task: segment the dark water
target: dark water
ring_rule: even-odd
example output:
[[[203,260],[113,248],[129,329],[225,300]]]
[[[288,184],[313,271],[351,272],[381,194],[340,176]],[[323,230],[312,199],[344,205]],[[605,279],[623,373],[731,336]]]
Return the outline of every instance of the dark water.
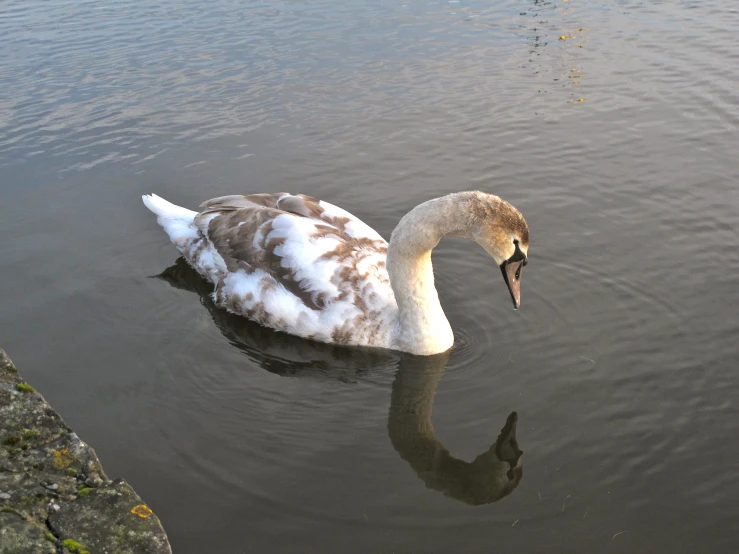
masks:
[[[733,553],[739,540],[739,191],[739,92],[739,12],[733,0],[657,2],[629,1],[258,2],[38,1],[0,2],[0,342],[31,381],[97,451],[111,476],[125,476],[162,518],[176,553],[306,552]],[[523,307],[514,313],[498,270],[475,244],[448,238],[434,251],[438,289],[458,342],[450,355],[418,360],[393,353],[335,349],[268,332],[212,309],[193,275],[175,264],[176,253],[139,198],[150,191],[187,207],[221,194],[287,190],[315,195],[350,210],[387,237],[402,215],[422,200],[464,188],[497,193],[521,209],[531,226],[530,262],[523,281]]]

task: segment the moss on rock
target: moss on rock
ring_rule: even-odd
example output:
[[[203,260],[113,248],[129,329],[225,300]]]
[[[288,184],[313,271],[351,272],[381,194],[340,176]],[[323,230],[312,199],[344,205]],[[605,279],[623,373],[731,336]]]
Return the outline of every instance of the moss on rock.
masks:
[[[66,549],[70,552],[74,554],[89,554],[89,551],[84,548],[80,543],[72,539],[66,539],[61,542],[61,546]]]
[[[20,443],[21,442],[21,438],[19,436],[15,435],[10,435],[3,440],[3,445],[8,446],[14,446]]]
[[[16,384],[16,388],[19,392],[23,392],[30,393],[36,392],[34,388],[30,385],[24,382],[23,382]]]
[[[22,436],[24,440],[33,440],[39,437],[41,432],[36,429],[24,429],[22,432]]]

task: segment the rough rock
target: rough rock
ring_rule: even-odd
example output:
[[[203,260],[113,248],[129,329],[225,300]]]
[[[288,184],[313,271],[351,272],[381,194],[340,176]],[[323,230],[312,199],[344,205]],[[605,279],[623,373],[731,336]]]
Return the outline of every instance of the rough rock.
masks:
[[[87,495],[70,504],[67,508],[49,516],[49,525],[56,535],[74,537],[91,552],[125,554],[155,554],[167,551],[168,544],[155,515],[144,504],[128,483],[120,479],[104,484]]]
[[[0,348],[0,554],[75,552],[80,553],[163,554],[172,552],[167,537],[158,519],[129,485],[122,480],[110,481],[105,473],[95,452],[74,433],[34,388],[23,382],[17,370],[4,351]]]
[[[56,537],[53,538],[54,542],[47,540],[44,535],[49,531],[45,526],[39,523],[26,521],[17,513],[3,510],[0,514],[0,552],[19,554],[55,554],[57,550],[55,545]]]

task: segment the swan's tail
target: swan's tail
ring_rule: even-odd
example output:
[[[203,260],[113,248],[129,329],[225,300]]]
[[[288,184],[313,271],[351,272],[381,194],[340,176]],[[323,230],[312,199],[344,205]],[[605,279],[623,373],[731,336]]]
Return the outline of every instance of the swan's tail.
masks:
[[[154,194],[142,195],[142,200],[148,209],[157,215],[157,221],[169,236],[172,242],[182,252],[187,246],[188,242],[198,238],[198,231],[194,224],[194,219],[197,214],[197,212],[175,205]]]

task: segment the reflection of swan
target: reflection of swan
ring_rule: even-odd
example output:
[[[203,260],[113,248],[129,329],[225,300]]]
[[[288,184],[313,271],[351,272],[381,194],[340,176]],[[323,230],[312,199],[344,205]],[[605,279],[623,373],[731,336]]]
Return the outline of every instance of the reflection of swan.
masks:
[[[516,441],[516,413],[510,414],[495,444],[469,463],[453,457],[436,436],[430,419],[435,391],[447,364],[449,353],[425,357],[395,354],[376,349],[349,349],[308,341],[271,330],[216,307],[210,294],[212,288],[181,258],[157,277],[177,288],[198,293],[219,329],[231,343],[245,352],[264,369],[278,374],[292,376],[320,376],[350,381],[362,373],[375,374],[378,366],[400,365],[393,385],[388,424],[389,436],[395,449],[429,487],[458,500],[474,505],[494,502],[509,494],[515,489],[522,477],[522,453]]]
[[[453,457],[436,436],[431,420],[431,414],[436,388],[446,366],[448,353],[426,358],[404,357],[393,385],[388,427],[391,442],[403,459],[407,461],[428,487],[439,491],[449,497],[474,505],[485,504],[497,501],[511,493],[518,485],[522,477],[523,452],[519,450],[516,438],[517,416],[515,412],[510,414],[494,445],[470,462],[466,462]]]
[[[142,198],[188,263],[215,286],[214,299],[218,306],[274,329],[325,343],[380,347],[425,355],[447,351],[453,344],[453,333],[443,311],[434,284],[431,251],[445,234],[473,239],[480,244],[499,265],[516,309],[520,303],[520,273],[527,260],[529,237],[527,224],[519,211],[499,197],[480,192],[460,192],[422,203],[402,218],[388,243],[372,228],[342,209],[309,196],[284,193],[221,197],[204,202],[200,214],[172,204],[153,194]]]
[[[357,376],[379,366],[397,363],[397,355],[387,351],[367,348],[350,349],[339,346],[309,341],[270,329],[217,307],[212,298],[212,284],[202,279],[182,257],[156,277],[167,282],[174,288],[197,293],[203,305],[208,311],[217,327],[229,342],[241,350],[264,369],[276,374],[309,377],[327,376],[344,380],[352,380]]]

